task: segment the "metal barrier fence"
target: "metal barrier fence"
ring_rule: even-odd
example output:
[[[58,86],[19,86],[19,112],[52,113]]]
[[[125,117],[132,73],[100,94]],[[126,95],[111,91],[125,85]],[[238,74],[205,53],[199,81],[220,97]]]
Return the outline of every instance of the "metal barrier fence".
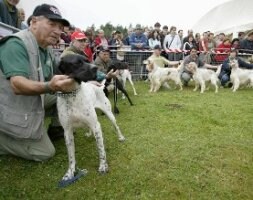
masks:
[[[115,47],[110,47],[111,55],[110,54],[111,59],[116,60],[127,62],[129,66],[129,70],[130,70],[132,74],[132,78],[135,80],[139,80],[144,79],[147,77],[147,72],[143,63],[143,61],[148,59],[152,54],[154,50],[131,50],[131,46],[125,46],[118,49],[114,46]],[[222,64],[222,63],[228,56],[228,50],[215,49],[210,52],[198,52],[200,59],[201,59],[205,62],[212,65],[217,65]],[[242,59],[247,62],[252,62],[253,64],[253,50],[245,50],[239,49],[238,52],[238,56]],[[175,57],[180,57],[185,58],[185,56],[189,55],[189,52],[183,51],[179,52],[169,52],[170,54],[173,53],[175,54]],[[59,46],[59,47],[54,49],[54,52],[59,56],[63,50],[63,46]],[[161,55],[165,57],[165,58],[169,58],[167,52],[163,51]],[[94,52],[95,57],[96,57],[98,52]]]
[[[220,53],[214,52],[207,53],[206,52],[204,61],[209,64],[215,65],[222,64],[224,60],[228,59],[229,51]],[[247,53],[243,52],[246,50],[240,50],[239,48],[238,53],[238,57],[245,61],[246,62],[252,62],[253,50],[247,50]]]
[[[147,59],[152,55],[153,51],[136,51],[132,50],[123,51],[111,50],[111,59],[123,61],[128,63],[129,69],[131,72],[133,80],[135,80],[146,79],[148,72],[147,73],[144,63],[143,65],[143,61]]]
[[[7,36],[20,31],[21,30],[14,27],[8,25],[4,23],[0,22],[0,38],[5,37],[3,36]]]
[[[117,50],[117,47],[113,46],[115,47],[110,47],[111,55],[111,59],[116,60],[120,60],[128,63],[130,71],[132,72],[132,76],[134,80],[138,80],[146,78],[147,74],[147,71],[145,70],[145,66],[142,62],[147,59],[152,55],[153,51],[154,50],[131,50],[131,46],[124,46]],[[198,54],[200,58],[204,62],[213,65],[217,65],[222,64],[225,59],[227,59],[229,53],[229,49],[213,49],[212,51],[208,52],[198,52]],[[247,62],[251,61],[252,63],[253,61],[253,50],[245,50],[239,49],[238,52],[238,57],[239,57]],[[185,58],[185,56],[189,55],[189,52],[183,51],[176,51],[172,52],[172,51],[168,52],[162,51],[161,55],[165,57],[166,58],[168,58],[168,54],[169,54],[175,57],[183,59]],[[246,51],[247,53],[244,52]]]

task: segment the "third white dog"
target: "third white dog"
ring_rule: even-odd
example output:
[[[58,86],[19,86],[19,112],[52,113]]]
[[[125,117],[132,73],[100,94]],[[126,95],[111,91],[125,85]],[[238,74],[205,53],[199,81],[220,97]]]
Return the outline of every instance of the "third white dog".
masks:
[[[230,63],[231,69],[232,67],[231,72],[230,79],[233,84],[232,88],[233,92],[237,92],[236,91],[240,86],[241,85],[250,85],[248,86],[253,87],[253,70],[245,69],[243,69],[239,68],[238,61],[236,60],[232,61]]]
[[[187,67],[187,68],[193,75],[193,80],[195,81],[195,85],[194,92],[195,90],[196,92],[200,85],[201,91],[200,93],[204,93],[204,92],[206,89],[206,82],[211,82],[211,83],[215,88],[215,93],[219,92],[218,91],[218,85],[219,81],[218,76],[220,72],[221,68],[221,66],[218,67],[216,72],[215,72],[212,70],[205,68],[198,68],[196,63],[194,62],[190,62]]]

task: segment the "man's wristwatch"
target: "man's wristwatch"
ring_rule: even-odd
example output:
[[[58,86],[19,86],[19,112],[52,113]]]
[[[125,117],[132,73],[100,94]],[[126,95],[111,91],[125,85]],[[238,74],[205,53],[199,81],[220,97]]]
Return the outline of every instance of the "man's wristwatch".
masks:
[[[49,82],[44,82],[44,87],[45,93],[52,94],[56,93],[49,87]]]

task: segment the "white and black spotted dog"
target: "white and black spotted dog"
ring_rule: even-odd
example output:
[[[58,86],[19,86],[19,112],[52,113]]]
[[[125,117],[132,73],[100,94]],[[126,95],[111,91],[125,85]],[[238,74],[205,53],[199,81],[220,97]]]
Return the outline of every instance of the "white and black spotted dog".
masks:
[[[103,92],[104,87],[98,86],[88,81],[95,80],[97,68],[85,62],[83,57],[78,55],[68,55],[63,57],[60,63],[59,68],[60,73],[68,75],[77,81],[76,91],[70,93],[58,94],[57,99],[57,105],[60,124],[63,126],[65,139],[67,148],[69,164],[69,167],[62,180],[67,181],[74,178],[76,170],[75,149],[73,132],[75,128],[87,127],[91,130],[95,137],[99,154],[99,167],[98,171],[105,174],[108,170],[108,168],[101,127],[96,114],[95,108],[99,108],[110,120],[115,128],[119,141],[124,141],[125,139],[120,130],[113,115],[110,102]]]

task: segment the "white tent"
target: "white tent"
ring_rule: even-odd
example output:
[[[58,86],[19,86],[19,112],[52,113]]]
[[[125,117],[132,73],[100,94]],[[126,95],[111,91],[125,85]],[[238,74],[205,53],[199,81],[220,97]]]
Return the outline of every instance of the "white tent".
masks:
[[[206,31],[210,31],[215,33],[217,34],[223,32],[226,34],[233,33],[234,37],[237,37],[239,31],[245,31],[251,29],[253,29],[253,0],[232,0],[228,2],[227,2],[216,7],[211,10],[206,14],[193,26],[193,30],[196,32],[200,32],[201,33]]]
[[[61,13],[64,17],[64,18],[68,17],[66,15],[66,10],[58,3],[56,2],[58,1],[52,0],[31,0],[33,1],[29,0],[21,0],[17,6],[18,8],[22,8],[24,9],[26,14],[26,18],[27,18],[32,14],[34,9],[35,9],[35,7],[44,3],[54,5],[61,11]]]

